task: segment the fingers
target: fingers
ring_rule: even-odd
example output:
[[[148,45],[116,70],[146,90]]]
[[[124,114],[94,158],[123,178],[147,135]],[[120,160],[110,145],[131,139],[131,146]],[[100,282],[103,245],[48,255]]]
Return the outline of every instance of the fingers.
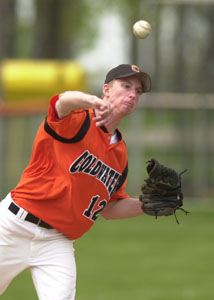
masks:
[[[96,124],[97,127],[99,127],[103,125],[108,122],[111,117],[113,110],[110,104],[102,100],[102,103],[98,102],[100,103],[97,102],[95,106],[96,108],[96,115],[93,119]]]
[[[100,117],[97,117],[93,119],[97,127],[100,127],[104,125],[108,122],[108,118],[104,118],[104,119]]]

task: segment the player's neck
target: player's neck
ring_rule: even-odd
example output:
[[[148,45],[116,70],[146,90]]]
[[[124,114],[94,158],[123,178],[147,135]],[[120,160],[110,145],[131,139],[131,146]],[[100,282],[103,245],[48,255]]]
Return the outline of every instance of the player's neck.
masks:
[[[118,128],[121,121],[122,120],[120,120],[116,119],[118,120],[112,120],[112,121],[105,124],[106,127],[108,131],[109,132],[113,135],[114,134],[116,129]]]

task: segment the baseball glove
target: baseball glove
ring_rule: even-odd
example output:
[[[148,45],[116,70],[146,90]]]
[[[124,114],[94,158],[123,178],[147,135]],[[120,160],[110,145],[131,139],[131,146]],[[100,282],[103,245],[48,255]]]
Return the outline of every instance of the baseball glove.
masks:
[[[141,189],[142,193],[139,198],[142,203],[142,209],[146,214],[157,217],[160,216],[165,216],[174,215],[177,223],[179,224],[178,220],[175,213],[178,209],[182,210],[185,214],[189,213],[181,207],[183,204],[183,194],[181,190],[181,176],[186,170],[182,171],[179,175],[175,170],[166,167],[160,164],[156,159],[152,158],[152,159],[148,161],[147,170],[149,178],[143,181],[145,181]]]

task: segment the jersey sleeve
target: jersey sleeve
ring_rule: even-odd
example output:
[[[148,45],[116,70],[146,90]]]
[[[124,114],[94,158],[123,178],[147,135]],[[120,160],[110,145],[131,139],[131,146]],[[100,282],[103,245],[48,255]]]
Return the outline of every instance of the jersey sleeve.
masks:
[[[126,181],[125,181],[119,190],[114,193],[111,198],[109,202],[110,202],[123,199],[127,198],[131,198],[130,197],[125,191]]]
[[[86,117],[86,112],[83,110],[74,111],[67,116],[62,119],[59,119],[55,107],[56,103],[59,99],[59,95],[56,95],[51,98],[48,111],[47,121],[49,125],[55,132],[55,133],[64,138],[68,138],[69,139],[75,136],[79,131]]]
[[[128,171],[128,163],[127,163],[125,168],[121,175],[120,179],[118,183],[118,185],[115,192],[113,194],[110,200],[110,202],[113,201],[126,198],[130,198],[130,197],[125,191],[127,181]]]

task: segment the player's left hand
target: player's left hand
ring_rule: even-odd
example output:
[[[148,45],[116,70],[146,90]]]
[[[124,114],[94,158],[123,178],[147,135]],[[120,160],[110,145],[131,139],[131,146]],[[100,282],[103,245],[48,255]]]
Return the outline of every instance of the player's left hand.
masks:
[[[168,216],[174,214],[178,224],[178,221],[175,214],[176,210],[180,209],[187,214],[188,212],[181,208],[183,205],[183,194],[181,190],[181,176],[186,170],[183,171],[179,174],[173,169],[165,167],[165,166],[160,164],[156,159],[152,159],[148,162],[147,171],[150,177],[146,180],[141,189],[142,193],[139,198],[142,203],[142,209],[146,214],[157,217],[160,216]]]

